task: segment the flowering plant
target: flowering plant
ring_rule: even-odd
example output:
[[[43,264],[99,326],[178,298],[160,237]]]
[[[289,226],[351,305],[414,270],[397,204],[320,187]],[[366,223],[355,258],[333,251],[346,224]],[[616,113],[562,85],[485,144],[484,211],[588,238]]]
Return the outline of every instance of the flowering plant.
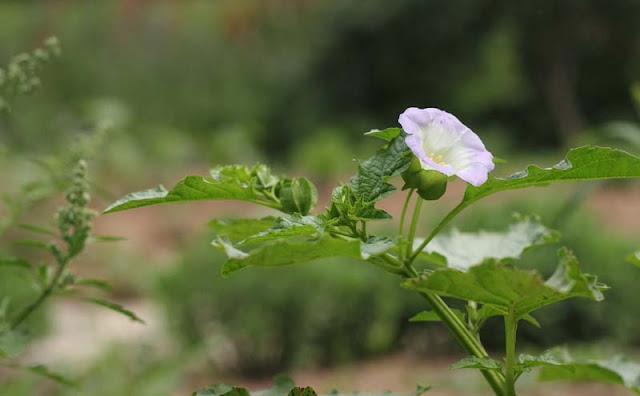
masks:
[[[383,140],[383,145],[373,156],[359,164],[357,173],[346,183],[334,188],[328,208],[315,215],[310,215],[317,201],[317,189],[304,177],[290,178],[275,176],[264,164],[249,168],[236,165],[213,168],[209,176],[188,176],[169,190],[161,186],[127,195],[106,209],[107,213],[162,203],[198,200],[243,200],[281,211],[282,217],[212,223],[218,235],[211,244],[229,257],[221,269],[223,277],[247,267],[291,265],[330,257],[349,257],[359,259],[401,277],[402,286],[421,295],[430,309],[413,316],[412,321],[442,321],[469,355],[451,367],[479,369],[496,396],[515,396],[516,382],[522,374],[539,367],[541,379],[579,379],[618,383],[640,393],[640,366],[621,358],[599,361],[574,360],[565,350],[554,349],[537,356],[516,353],[517,324],[523,320],[541,327],[533,313],[540,308],[570,298],[584,298],[600,302],[607,288],[595,276],[581,272],[577,259],[568,248],[559,248],[556,272],[546,280],[537,272],[519,268],[517,260],[524,251],[559,241],[559,233],[544,227],[536,217],[521,217],[504,232],[460,233],[440,233],[461,211],[482,198],[502,191],[569,181],[640,177],[640,158],[623,151],[599,147],[582,147],[570,150],[564,160],[550,168],[531,166],[506,178],[496,178],[489,173],[494,169],[493,157],[477,135],[452,115],[437,109],[410,108],[400,115],[401,128],[369,131],[366,135]],[[468,183],[460,203],[440,221],[425,238],[417,238],[416,230],[424,200],[439,199],[444,193],[451,177],[458,177]],[[402,176],[407,195],[400,217],[398,234],[392,237],[369,234],[368,222],[392,219],[391,215],[376,206],[377,202],[397,191],[390,179]],[[505,332],[505,351],[503,361],[489,357],[478,332],[490,317],[503,317]],[[311,394],[310,388],[295,388],[290,382],[280,379],[271,393]],[[245,389],[218,385],[193,393],[197,395],[247,393]],[[466,301],[465,310],[453,310],[443,298]],[[414,196],[414,210],[408,223],[410,203]]]

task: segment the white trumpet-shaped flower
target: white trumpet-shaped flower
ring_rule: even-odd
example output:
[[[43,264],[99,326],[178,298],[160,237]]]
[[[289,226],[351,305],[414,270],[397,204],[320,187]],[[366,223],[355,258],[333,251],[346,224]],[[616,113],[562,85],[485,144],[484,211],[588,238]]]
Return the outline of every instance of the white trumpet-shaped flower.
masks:
[[[494,170],[493,156],[485,147],[483,143],[477,135],[454,116],[437,108],[429,108],[421,109],[412,107],[405,110],[399,117],[399,122],[404,130],[408,135],[405,140],[407,145],[420,161],[423,169],[438,171],[448,176],[455,175],[477,187],[487,181],[489,171]]]

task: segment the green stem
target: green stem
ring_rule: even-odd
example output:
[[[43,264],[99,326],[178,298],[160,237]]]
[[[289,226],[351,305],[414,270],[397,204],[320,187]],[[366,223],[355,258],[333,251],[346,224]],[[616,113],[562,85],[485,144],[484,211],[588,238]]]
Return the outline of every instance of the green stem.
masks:
[[[403,207],[400,219],[399,230],[399,235],[403,235],[405,218],[408,207],[412,196],[415,189],[411,188],[407,194]]]
[[[409,231],[408,242],[407,252],[407,256],[410,256],[413,248],[413,244],[415,237],[416,230],[418,222],[423,201],[420,197],[418,197],[415,205],[411,223]],[[409,260],[408,264],[412,263]]]
[[[16,328],[27,318],[50,296],[57,285],[66,267],[70,260],[69,256],[58,261],[58,267],[54,276],[50,283],[47,287],[39,296],[35,301],[18,314],[16,318],[10,326],[11,330]]]
[[[505,358],[506,362],[505,385],[504,391],[506,396],[516,396],[515,387],[516,375],[515,371],[516,359],[516,344],[517,322],[513,308],[510,308],[508,315],[505,318],[505,352],[506,356]]]
[[[447,224],[457,215],[464,209],[468,206],[468,203],[462,202],[450,212],[447,215],[433,230],[425,240],[421,244],[411,255],[408,260],[408,264],[411,264],[424,249],[427,245]]]
[[[479,340],[452,311],[442,298],[435,294],[424,292],[420,292],[421,295],[428,303],[441,320],[454,335],[463,348],[471,355],[479,358],[490,357]],[[502,373],[490,370],[481,370],[481,372],[497,396],[510,396],[505,393],[505,378]],[[406,276],[409,277],[417,277],[414,267],[408,266]]]

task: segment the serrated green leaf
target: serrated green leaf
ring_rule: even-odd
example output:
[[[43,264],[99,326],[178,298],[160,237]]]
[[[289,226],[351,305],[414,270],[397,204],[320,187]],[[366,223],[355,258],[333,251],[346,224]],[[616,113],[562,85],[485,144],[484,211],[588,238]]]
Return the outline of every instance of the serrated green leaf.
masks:
[[[197,176],[188,176],[180,181],[170,191],[161,186],[151,189],[129,194],[108,207],[103,213],[109,213],[151,205],[164,203],[193,201],[198,200],[237,200],[250,202],[276,209],[292,214],[296,212],[306,215],[312,208],[316,198],[315,187],[305,178],[289,179],[282,179],[264,173],[269,169],[262,165],[257,165],[251,168],[236,165],[213,168],[209,177]],[[286,197],[285,201],[293,199],[295,208],[283,205],[278,193],[283,193]],[[279,185],[293,187],[289,189],[277,188]],[[273,184],[278,180],[278,185]]]
[[[125,308],[119,304],[104,300],[96,298],[86,297],[79,298],[90,303],[101,306],[122,314],[128,317],[132,320],[140,323],[145,324],[144,320],[140,318],[133,312]]]
[[[539,374],[539,380],[544,381],[583,381],[609,383],[622,385],[640,395],[640,364],[634,362],[624,357],[619,356],[608,360],[594,360],[576,361],[565,351],[552,350],[549,353],[553,355],[556,360],[550,364],[540,363],[542,367]]]
[[[546,244],[558,242],[560,236],[558,232],[549,229],[540,223],[538,219],[530,217],[526,217],[511,225],[505,232],[499,232],[481,231],[473,233],[464,233],[454,229],[451,233],[438,235],[429,243],[423,252],[428,256],[423,255],[419,257],[429,259],[429,255],[437,255],[445,258],[445,264],[449,267],[464,270],[481,263],[488,258],[503,259],[518,259],[522,254],[530,249]],[[418,247],[423,241],[418,239],[414,244],[414,248]]]
[[[278,218],[269,229],[247,237],[236,244],[240,246],[270,241],[279,239],[305,236],[306,237],[317,236],[324,231],[325,221],[319,217],[311,216],[306,216],[294,215],[287,218]]]
[[[2,330],[0,333],[0,358],[12,358],[18,355],[23,351],[27,344],[28,339],[23,333],[11,330]]]
[[[265,231],[271,228],[278,218],[271,216],[260,219],[229,219],[221,220],[215,219],[206,224],[215,231],[216,235],[222,236],[235,243],[247,238]]]
[[[0,257],[0,267],[3,266],[7,266],[18,267],[28,269],[32,268],[28,261],[25,260],[20,258],[2,257]]]
[[[501,363],[498,361],[488,357],[466,357],[455,363],[449,366],[450,369],[466,369],[470,368],[474,369],[491,370],[496,370],[500,371],[502,368]]]
[[[595,276],[581,273],[575,256],[567,249],[563,248],[558,251],[559,263],[554,274],[545,282],[538,272],[514,268],[494,259],[490,259],[477,266],[472,267],[466,272],[452,268],[438,269],[422,277],[408,280],[403,284],[407,288],[484,304],[493,307],[503,314],[512,309],[518,319],[539,308],[567,298],[582,297],[598,301],[604,299],[601,291],[605,286],[598,284]]]
[[[370,158],[359,165],[357,174],[350,180],[349,184],[353,191],[357,199],[361,200],[366,203],[371,203],[379,200],[387,196],[396,190],[397,188],[387,182],[390,178],[399,174],[408,168],[411,162],[411,156],[406,155],[409,150],[405,143],[404,138],[405,134],[403,133],[394,139],[385,147],[379,150]]]
[[[432,322],[441,321],[440,317],[439,317],[435,311],[427,311],[425,310],[415,315],[408,320],[411,322]],[[450,309],[463,323],[465,320],[465,316],[461,310],[455,309]]]
[[[250,266],[280,266],[307,262],[328,257],[348,257],[361,258],[360,249],[360,241],[353,239],[340,239],[325,235],[314,241],[303,241],[277,240],[269,244],[263,245],[248,252],[243,252],[223,240],[214,241],[213,246],[223,250],[229,258],[221,269],[222,275],[226,277],[238,270]]]
[[[374,129],[364,134],[365,136],[369,136],[378,138],[382,139],[386,141],[391,141],[404,132],[401,128],[386,128],[388,129],[380,130]]]
[[[516,173],[504,179],[497,178],[490,175],[488,181],[478,187],[469,184],[465,192],[462,205],[465,206],[484,197],[502,191],[537,186],[545,186],[555,182],[566,181],[591,180],[621,178],[633,178],[640,177],[640,158],[621,150],[594,146],[587,146],[573,149],[567,153],[566,159],[551,168],[544,169],[532,164],[524,171]]]

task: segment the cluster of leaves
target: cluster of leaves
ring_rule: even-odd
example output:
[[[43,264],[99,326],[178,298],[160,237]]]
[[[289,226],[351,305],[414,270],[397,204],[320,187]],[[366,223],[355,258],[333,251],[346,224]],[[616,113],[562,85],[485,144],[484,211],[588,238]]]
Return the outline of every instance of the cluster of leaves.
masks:
[[[274,385],[268,389],[252,392],[245,388],[232,386],[224,384],[218,384],[207,387],[197,391],[193,392],[192,396],[284,396],[316,396],[318,395],[312,387],[302,387],[296,386],[290,378],[285,376],[278,376],[274,378]],[[430,389],[430,387],[418,386],[414,392],[407,396],[421,396]],[[331,396],[349,396],[362,395],[362,393],[345,393],[335,390],[328,394]],[[378,396],[395,396],[389,392],[384,392]]]
[[[598,147],[583,147],[570,150],[565,159],[552,168],[534,166],[505,178],[490,176],[488,181],[479,187],[468,185],[461,201],[425,239],[414,239],[415,223],[411,227],[408,239],[402,234],[392,238],[367,234],[367,222],[391,218],[389,214],[375,207],[377,202],[397,190],[389,180],[410,168],[412,156],[404,141],[405,133],[397,128],[367,133],[386,142],[371,158],[359,164],[357,173],[349,182],[333,190],[329,207],[317,216],[309,215],[308,206],[284,206],[275,186],[288,179],[276,179],[266,185],[258,170],[270,174],[262,164],[250,169],[234,166],[213,169],[211,178],[188,176],[169,192],[162,187],[128,195],[108,208],[106,213],[159,203],[207,199],[237,199],[261,204],[284,212],[285,216],[256,219],[213,221],[209,224],[218,234],[212,245],[226,253],[228,259],[221,269],[224,276],[249,266],[280,266],[339,256],[361,259],[405,278],[404,287],[422,294],[434,310],[418,314],[413,321],[443,320],[457,336],[465,338],[470,357],[454,367],[481,369],[498,395],[512,394],[501,387],[508,375],[512,385],[521,374],[535,366],[549,365],[550,359],[523,357],[517,363],[512,352],[506,366],[488,356],[480,341],[479,330],[489,317],[503,316],[513,335],[511,346],[515,348],[515,332],[520,319],[541,326],[531,313],[540,308],[568,298],[579,297],[600,301],[607,286],[598,283],[595,276],[582,273],[574,255],[566,248],[559,249],[557,270],[546,280],[537,272],[517,268],[517,259],[527,250],[558,241],[559,234],[543,226],[536,218],[522,217],[505,232],[453,233],[442,235],[438,234],[457,214],[476,201],[502,191],[569,181],[640,177],[640,158],[620,150]],[[442,297],[467,301],[466,312],[452,310],[443,302]],[[565,367],[578,364],[566,359],[562,361]]]
[[[54,296],[64,296],[102,306],[125,315],[134,321],[143,322],[134,313],[117,304],[86,293],[86,288],[96,288],[100,290],[110,290],[110,285],[104,280],[78,277],[68,270],[68,266],[84,249],[88,242],[117,240],[117,238],[91,235],[92,220],[98,213],[86,207],[90,200],[86,163],[80,160],[73,171],[71,186],[66,195],[67,205],[59,209],[55,216],[56,229],[27,224],[19,225],[23,230],[45,236],[51,240],[34,239],[20,240],[18,244],[46,251],[50,256],[50,262],[33,263],[29,259],[17,257],[0,257],[0,266],[18,268],[30,277],[38,293],[37,299],[12,313],[9,297],[5,298],[0,305],[0,364],[12,368],[24,369],[36,374],[43,375],[57,382],[70,386],[71,381],[60,375],[52,372],[42,365],[30,366],[22,366],[19,362],[19,356],[30,341],[24,323],[45,301]]]
[[[34,50],[32,53],[25,53],[19,54],[13,57],[5,68],[0,68],[0,112],[5,112],[10,110],[9,99],[20,94],[30,94],[41,85],[41,81],[37,74],[42,67],[53,59],[60,56],[61,50],[59,40],[55,37],[50,37],[44,41],[43,46]]]

